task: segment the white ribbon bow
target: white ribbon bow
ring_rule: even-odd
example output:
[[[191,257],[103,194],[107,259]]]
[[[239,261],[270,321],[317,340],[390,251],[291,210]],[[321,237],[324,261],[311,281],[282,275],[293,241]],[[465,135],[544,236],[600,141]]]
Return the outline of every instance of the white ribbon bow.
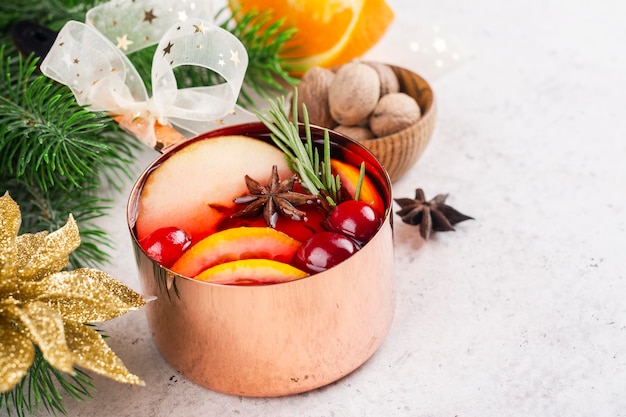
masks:
[[[235,110],[236,103],[243,81],[248,62],[247,52],[239,40],[229,32],[212,23],[211,10],[207,7],[198,7],[198,3],[175,0],[156,1],[152,0],[115,0],[92,9],[87,14],[87,24],[71,21],[63,27],[50,51],[41,64],[41,71],[49,77],[70,87],[79,105],[89,105],[93,111],[104,111],[116,117],[122,126],[128,126],[138,119],[143,121],[144,129],[130,129],[143,141],[154,148],[158,144],[154,124],[166,125],[170,123],[190,137],[209,130],[208,122],[215,121],[220,125],[222,117],[239,112],[249,119],[249,114],[241,109]],[[184,65],[200,66],[219,74],[225,81],[219,85],[184,88],[178,89],[174,68]],[[153,58],[151,73],[153,94],[150,98],[142,79],[123,51],[129,53],[159,42]],[[197,17],[189,18],[190,13]]]

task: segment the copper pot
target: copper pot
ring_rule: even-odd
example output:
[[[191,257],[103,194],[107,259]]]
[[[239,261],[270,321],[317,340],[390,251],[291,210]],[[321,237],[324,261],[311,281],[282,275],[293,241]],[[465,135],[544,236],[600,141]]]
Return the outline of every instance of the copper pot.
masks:
[[[324,386],[346,375],[364,363],[380,346],[389,330],[395,310],[391,205],[391,183],[387,172],[367,149],[344,136],[331,132],[332,156],[357,165],[365,160],[368,174],[377,187],[387,208],[383,224],[375,236],[357,253],[342,263],[324,272],[291,282],[262,286],[227,286],[198,281],[178,275],[154,262],[139,246],[134,229],[137,203],[143,185],[152,170],[179,149],[194,141],[224,135],[242,134],[269,141],[269,131],[260,123],[233,126],[214,131],[178,145],[159,157],[139,178],[131,193],[127,210],[127,216],[144,295],[157,297],[145,309],[155,345],[168,363],[192,381],[210,389],[234,395],[251,396],[278,396],[298,393]],[[323,137],[322,129],[313,128],[313,140],[320,144]]]

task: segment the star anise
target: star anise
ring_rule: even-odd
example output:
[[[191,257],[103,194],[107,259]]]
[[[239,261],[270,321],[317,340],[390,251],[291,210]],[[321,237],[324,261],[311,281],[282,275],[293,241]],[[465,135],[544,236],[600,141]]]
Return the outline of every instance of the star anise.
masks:
[[[266,223],[270,227],[275,228],[278,218],[279,213],[293,220],[302,220],[306,221],[306,213],[295,207],[305,204],[312,204],[317,203],[318,199],[315,195],[305,194],[292,191],[298,177],[295,175],[281,182],[278,173],[278,169],[275,164],[272,168],[272,174],[266,187],[247,175],[245,177],[246,185],[250,194],[238,197],[233,201],[238,204],[249,204],[244,209],[234,214],[235,217],[253,217],[262,213]]]
[[[455,231],[453,225],[466,220],[473,219],[472,217],[468,216],[445,204],[448,194],[439,194],[427,202],[422,188],[417,188],[415,199],[404,198],[394,199],[396,203],[400,205],[401,209],[396,213],[401,217],[403,222],[408,224],[420,226],[420,235],[427,241],[432,231]]]

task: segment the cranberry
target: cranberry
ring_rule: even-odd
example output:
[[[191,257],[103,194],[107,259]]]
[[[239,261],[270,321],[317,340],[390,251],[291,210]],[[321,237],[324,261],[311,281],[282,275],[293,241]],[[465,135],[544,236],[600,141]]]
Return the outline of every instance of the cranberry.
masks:
[[[191,244],[191,237],[183,230],[173,226],[171,227],[164,227],[156,230],[144,238],[139,242],[141,246],[150,257],[165,267],[171,267],[179,257],[188,249]]]
[[[359,200],[347,200],[337,205],[328,217],[327,222],[329,229],[347,236],[354,239],[360,243],[364,243],[370,240],[379,228],[382,222],[380,215],[371,206],[364,202]]]
[[[303,243],[296,253],[294,262],[297,267],[307,270],[312,273],[321,272],[330,268],[340,263],[355,253],[358,249],[354,242],[346,236],[333,232],[327,231],[323,231],[315,234]]]

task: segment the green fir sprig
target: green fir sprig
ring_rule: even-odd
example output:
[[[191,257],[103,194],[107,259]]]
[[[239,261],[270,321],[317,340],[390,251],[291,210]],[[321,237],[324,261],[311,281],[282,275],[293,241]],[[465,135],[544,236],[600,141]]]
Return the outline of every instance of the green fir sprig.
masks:
[[[84,21],[85,15],[88,10],[98,4],[104,2],[101,0],[20,0],[16,1],[3,1],[0,5],[0,28],[4,37],[10,38],[6,30],[14,23],[23,20],[27,20],[39,23],[53,30],[58,30],[69,20],[73,20]],[[8,39],[2,39],[2,44],[9,44]]]
[[[42,230],[56,230],[66,223],[68,214],[71,213],[80,226],[81,246],[70,254],[70,265],[75,268],[80,267],[99,267],[109,262],[109,256],[106,250],[112,248],[112,243],[105,231],[97,225],[97,220],[109,214],[112,201],[107,198],[103,198],[101,186],[97,184],[86,184],[81,187],[71,186],[67,188],[54,187],[45,192],[33,185],[13,178],[0,177],[0,188],[1,192],[8,191],[12,198],[19,203],[22,214],[22,222],[21,229],[26,233],[35,233]]]
[[[280,52],[284,49],[285,45],[293,36],[297,30],[286,22],[284,18],[274,20],[273,12],[269,10],[260,11],[252,9],[243,13],[237,10],[231,12],[225,8],[217,12],[216,19],[221,27],[229,31],[243,43],[248,53],[249,65],[246,75],[244,87],[241,92],[240,97],[243,104],[252,104],[255,100],[252,93],[264,98],[286,92],[287,88],[294,86],[299,81],[289,75],[291,68],[289,62],[280,56]]]
[[[64,86],[53,83],[46,77],[35,73],[36,63],[33,58],[6,57],[0,49],[0,58],[3,65],[0,69],[0,118],[2,122],[0,129],[0,160],[1,172],[46,191],[52,187],[81,187],[87,178],[93,178],[99,174],[101,168],[106,167],[118,172],[126,172],[131,161],[131,146],[128,138],[112,132],[102,133],[112,122],[105,114],[90,111],[77,105],[71,92]]]
[[[73,213],[80,227],[84,243],[76,252],[73,266],[94,265],[107,259],[104,248],[98,249],[99,245],[106,243],[103,233],[94,228],[92,224],[95,219],[106,214],[106,201],[96,195],[103,186],[119,188],[131,177],[129,168],[133,161],[133,154],[139,143],[120,130],[104,114],[92,112],[78,105],[70,91],[65,87],[52,82],[36,71],[37,59],[6,55],[0,46],[0,152],[0,191],[8,190],[24,211],[23,231],[55,230],[65,222],[69,213]]]
[[[76,367],[74,375],[69,375],[55,369],[45,360],[40,350],[36,348],[34,361],[28,373],[18,385],[11,391],[0,394],[0,410],[4,409],[10,417],[14,412],[17,417],[25,417],[43,409],[52,415],[67,414],[63,401],[64,395],[79,401],[92,397],[91,392],[93,388],[90,376]]]

